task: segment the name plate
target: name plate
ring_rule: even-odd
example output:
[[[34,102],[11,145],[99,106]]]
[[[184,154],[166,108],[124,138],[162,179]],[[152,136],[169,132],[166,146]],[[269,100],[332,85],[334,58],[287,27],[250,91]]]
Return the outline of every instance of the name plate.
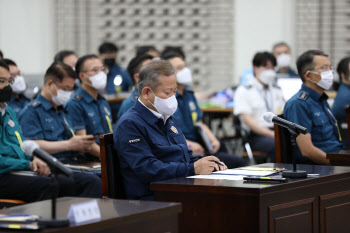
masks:
[[[67,217],[71,223],[80,224],[84,223],[101,219],[101,214],[96,200],[92,200],[94,201],[83,202],[85,203],[73,204],[71,205],[68,212]]]

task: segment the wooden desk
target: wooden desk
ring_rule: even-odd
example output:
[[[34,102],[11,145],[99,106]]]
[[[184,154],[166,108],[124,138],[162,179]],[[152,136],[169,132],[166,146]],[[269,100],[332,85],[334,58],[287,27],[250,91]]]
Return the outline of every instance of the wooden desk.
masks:
[[[330,160],[330,164],[336,166],[350,166],[350,150],[341,150],[340,152],[328,153],[327,152],[326,158]]]
[[[130,201],[124,200],[98,199],[98,203],[101,213],[102,219],[93,223],[77,226],[72,226],[64,228],[48,229],[44,229],[40,232],[62,232],[66,233],[73,232],[116,232],[120,233],[141,232],[177,232],[178,226],[178,215],[181,210],[181,205],[177,203],[165,203],[145,201]],[[44,201],[1,210],[0,214],[35,214],[47,218],[51,216],[51,200]],[[66,217],[70,205],[73,204],[93,200],[89,198],[78,198],[67,197],[57,199],[57,217]]]
[[[117,95],[104,95],[105,98],[109,104],[121,103],[132,93],[125,93],[127,94]]]
[[[298,165],[298,170],[305,170],[309,173],[321,175],[316,178],[308,178],[290,181],[284,184],[257,184],[240,181],[197,179],[181,178],[152,183],[151,188],[155,193],[155,201],[174,201],[183,203],[183,211],[180,215],[179,228],[180,232],[223,232],[265,233],[269,232],[284,233],[302,233],[306,232],[315,233],[319,232],[336,233],[350,232],[350,167],[342,167],[307,165]],[[290,164],[269,164],[256,165],[263,167],[277,167],[292,168]]]

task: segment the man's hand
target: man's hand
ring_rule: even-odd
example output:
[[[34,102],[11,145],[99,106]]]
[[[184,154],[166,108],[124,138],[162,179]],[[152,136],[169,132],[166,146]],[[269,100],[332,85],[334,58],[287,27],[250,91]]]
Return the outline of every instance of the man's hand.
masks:
[[[50,174],[50,170],[47,164],[41,160],[34,156],[34,158],[32,162],[30,164],[30,170],[36,172],[41,176],[48,176]]]
[[[200,175],[206,175],[211,174],[214,169],[218,170],[216,171],[222,170],[226,170],[227,168],[227,166],[216,157],[214,156],[207,156],[195,162],[194,165],[195,174]],[[224,165],[225,166],[218,165],[215,161]]]
[[[88,152],[92,149],[92,145],[95,143],[93,135],[85,135],[83,136],[75,136],[69,139],[68,141],[70,146],[70,150],[72,151],[76,151],[83,152],[83,153]]]
[[[188,148],[194,152],[195,153],[199,153],[197,154],[201,153],[204,154],[205,150],[204,149],[199,143],[195,142],[191,142],[193,141],[189,142],[188,143]]]
[[[220,141],[215,138],[215,141],[214,139],[212,143],[211,141],[211,143],[213,147],[213,152],[211,153],[215,154],[219,151],[220,147],[221,146]]]

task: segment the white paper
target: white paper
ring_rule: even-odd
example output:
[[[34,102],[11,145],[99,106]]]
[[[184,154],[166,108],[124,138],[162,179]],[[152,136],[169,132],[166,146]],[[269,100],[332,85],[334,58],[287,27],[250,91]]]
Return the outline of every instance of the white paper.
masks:
[[[92,201],[85,202],[77,204],[72,204],[69,209],[67,216],[70,222],[77,224],[78,224],[90,221],[101,219],[101,214],[96,200],[92,200]]]
[[[213,174],[230,175],[234,175],[251,176],[268,176],[273,174],[277,172],[275,171],[256,171],[248,170],[232,169],[228,169],[223,171],[218,171],[211,173]]]
[[[229,180],[243,180],[243,177],[245,176],[237,175],[231,175],[233,176],[227,175],[223,175],[217,174],[219,175],[212,174],[210,175],[200,175],[190,176],[186,178],[193,178],[208,179],[212,179]]]

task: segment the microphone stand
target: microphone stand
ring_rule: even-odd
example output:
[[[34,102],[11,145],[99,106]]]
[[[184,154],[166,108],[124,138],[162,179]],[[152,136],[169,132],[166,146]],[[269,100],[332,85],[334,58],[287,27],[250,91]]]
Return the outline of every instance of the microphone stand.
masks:
[[[51,219],[39,219],[38,222],[39,226],[44,227],[51,228],[68,227],[69,225],[69,220],[66,218],[56,218],[56,202],[57,194],[58,188],[57,190],[58,185],[57,184],[57,180],[56,176],[57,172],[55,168],[54,167],[50,167],[52,173],[51,174],[51,184],[52,190],[51,209]]]
[[[299,136],[300,132],[296,129],[289,127],[287,127],[287,128],[290,133],[291,140],[291,144],[292,148],[291,147],[292,152],[292,156],[293,170],[286,170],[282,172],[282,177],[289,178],[306,178],[307,176],[307,172],[302,170],[297,170],[296,165],[296,145],[297,147],[296,141],[296,137]]]

